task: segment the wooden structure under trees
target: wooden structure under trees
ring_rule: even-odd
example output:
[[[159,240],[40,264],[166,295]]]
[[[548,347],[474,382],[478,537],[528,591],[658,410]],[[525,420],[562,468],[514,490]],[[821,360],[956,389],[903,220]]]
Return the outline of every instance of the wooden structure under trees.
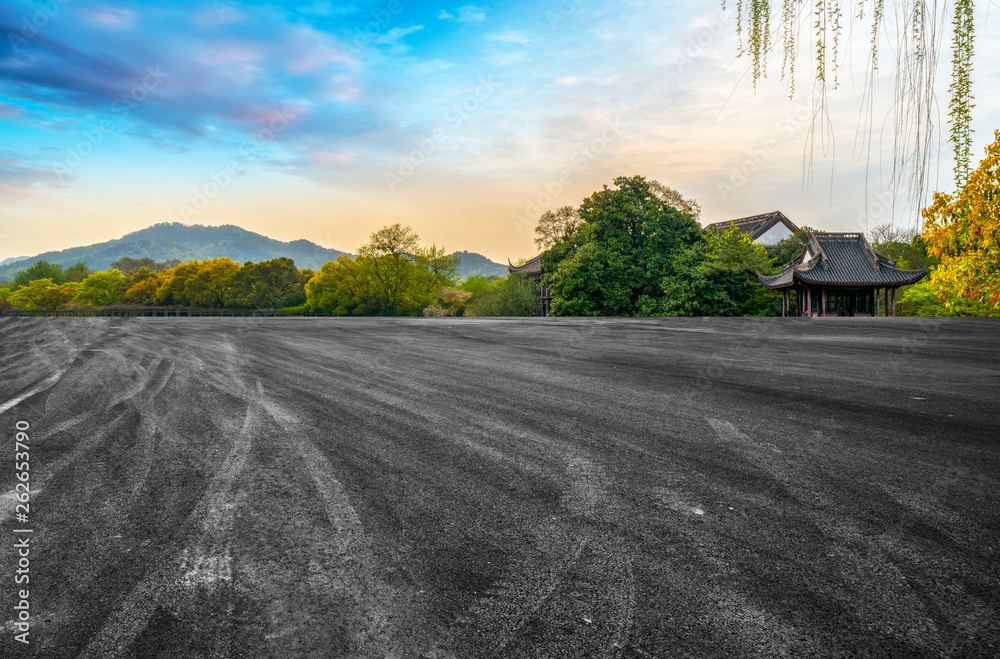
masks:
[[[810,316],[896,316],[896,288],[917,282],[928,273],[928,269],[910,270],[898,268],[894,260],[875,251],[861,233],[842,233],[812,232],[800,256],[786,265],[780,274],[769,276],[757,275],[766,288],[782,291],[782,316],[789,316],[794,305],[799,315]],[[884,297],[884,304],[880,304],[880,297]]]
[[[525,275],[528,279],[537,282],[538,300],[538,313],[542,316],[549,316],[551,297],[550,290],[541,283],[542,272],[541,255],[539,255],[530,259],[520,266],[515,266],[508,261],[508,273],[513,274],[517,273]]]

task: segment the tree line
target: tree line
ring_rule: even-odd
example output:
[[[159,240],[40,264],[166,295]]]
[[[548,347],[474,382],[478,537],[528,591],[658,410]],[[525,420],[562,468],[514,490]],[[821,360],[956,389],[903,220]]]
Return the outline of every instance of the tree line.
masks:
[[[226,257],[203,260],[156,262],[148,258],[123,258],[111,264],[110,270],[94,272],[81,262],[67,268],[41,260],[17,274],[14,280],[0,288],[0,309],[43,310],[90,309],[136,305],[148,305],[205,309],[276,309],[288,314],[319,313],[342,315],[395,316],[406,315],[529,315],[536,302],[534,288],[521,276],[509,278],[473,276],[458,282],[459,258],[434,245],[421,247],[418,235],[410,228],[395,223],[371,234],[370,242],[359,248],[357,257],[344,256],[323,265],[319,271],[297,268],[291,258],[282,257],[260,262],[239,264]]]
[[[539,312],[539,285],[548,287],[552,315],[687,316],[779,315],[780,295],[761,286],[756,274],[773,274],[802,253],[811,228],[805,226],[772,248],[763,247],[734,227],[720,234],[699,226],[700,205],[657,181],[635,176],[617,178],[575,207],[568,206],[541,214],[535,232],[544,270],[540,284],[523,276],[458,278],[459,258],[434,245],[422,246],[412,228],[396,224],[377,230],[354,258],[346,255],[323,265],[319,271],[300,269],[287,257],[240,265],[227,258],[158,263],[150,259],[120,258],[108,271],[92,272],[81,262],[67,268],[40,260],[0,288],[0,309],[48,310],[107,307],[124,304],[206,308],[279,309],[287,313],[383,316],[414,315],[524,316]],[[998,130],[984,160],[955,194],[935,194],[934,203],[924,211],[924,235],[882,225],[870,232],[872,246],[905,268],[930,268],[930,276],[900,291],[898,309],[905,315],[996,315],[1000,309],[1000,134]]]

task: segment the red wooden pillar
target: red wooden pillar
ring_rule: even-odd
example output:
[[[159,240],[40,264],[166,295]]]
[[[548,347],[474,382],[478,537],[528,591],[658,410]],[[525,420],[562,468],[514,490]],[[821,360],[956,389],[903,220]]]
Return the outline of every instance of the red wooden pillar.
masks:
[[[892,317],[896,317],[897,313],[896,306],[896,289],[892,287],[891,292],[891,296],[892,300],[891,304],[892,308]]]
[[[827,307],[826,302],[826,293],[825,286],[821,286],[821,316],[826,316],[826,311]]]
[[[806,302],[807,316],[812,316],[811,293],[811,287],[806,289]]]

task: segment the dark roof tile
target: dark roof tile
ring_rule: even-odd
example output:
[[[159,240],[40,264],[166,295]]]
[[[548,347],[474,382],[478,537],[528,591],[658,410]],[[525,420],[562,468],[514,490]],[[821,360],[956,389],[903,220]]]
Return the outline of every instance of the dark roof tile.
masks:
[[[914,283],[927,274],[927,268],[912,270],[898,268],[894,260],[876,252],[871,248],[863,234],[814,232],[810,235],[807,246],[812,257],[808,260],[800,263],[793,262],[787,265],[779,275],[757,277],[768,288],[780,288],[792,285],[796,281],[813,284],[848,286],[898,286]]]

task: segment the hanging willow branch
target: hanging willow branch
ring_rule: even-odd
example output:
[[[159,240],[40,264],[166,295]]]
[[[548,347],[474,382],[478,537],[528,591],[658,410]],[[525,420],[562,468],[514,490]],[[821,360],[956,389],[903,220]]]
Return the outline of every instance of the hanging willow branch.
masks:
[[[972,141],[971,134],[971,114],[974,97],[971,92],[971,76],[974,39],[973,4],[972,0],[957,0],[954,7],[952,53],[952,81],[949,89],[950,93],[949,112],[951,127],[951,135],[950,140],[953,144],[955,159],[955,182],[957,191],[963,187],[969,176]]]
[[[870,158],[873,134],[881,132],[874,104],[879,68],[879,47],[883,37],[894,35],[895,69],[894,73],[892,174],[890,186],[897,189],[908,185],[910,202],[920,209],[927,195],[928,173],[935,153],[932,140],[936,115],[934,84],[941,41],[948,14],[947,3],[934,0],[907,0],[894,5],[893,23],[888,25],[884,0],[859,0],[848,24],[864,24],[870,29],[868,69],[859,122],[860,141]],[[808,24],[813,42],[812,56],[815,63],[812,90],[815,117],[827,118],[827,86],[837,89],[842,56],[841,41],[844,22],[843,0],[813,0],[808,6],[804,0],[782,0],[779,7],[768,0],[737,0],[737,32],[740,56],[747,54],[753,87],[766,77],[766,59],[771,50],[780,43],[782,51],[781,79],[786,82],[789,99],[796,93],[796,62],[804,26]],[[972,147],[971,129],[972,95],[971,78],[974,47],[973,0],[956,0],[953,7],[952,78],[950,89],[949,112],[954,153],[956,186],[960,187],[967,178]],[[771,35],[771,12],[780,26],[778,35]],[[815,122],[809,136],[810,146],[815,139]],[[833,135],[829,126],[824,135]]]

